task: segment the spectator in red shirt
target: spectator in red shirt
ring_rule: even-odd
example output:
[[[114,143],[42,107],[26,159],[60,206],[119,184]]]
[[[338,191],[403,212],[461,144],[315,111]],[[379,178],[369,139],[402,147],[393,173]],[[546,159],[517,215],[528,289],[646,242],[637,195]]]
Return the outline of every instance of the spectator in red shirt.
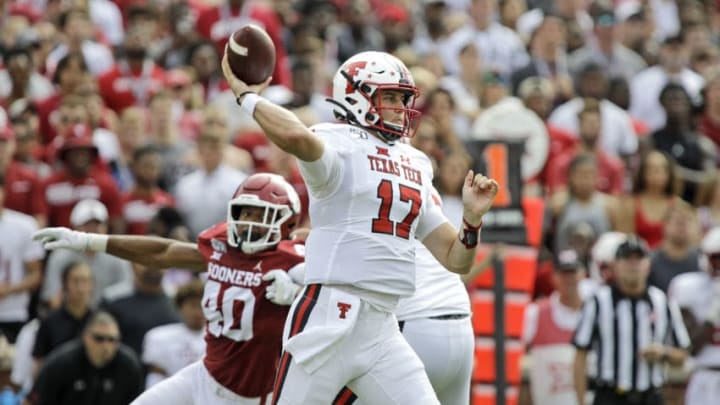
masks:
[[[556,92],[552,82],[548,79],[537,76],[531,76],[520,82],[517,93],[519,98],[522,99],[524,106],[537,114],[544,121],[550,140],[550,150],[543,170],[538,174],[536,178],[529,182],[539,181],[546,187],[550,180],[548,171],[556,158],[564,153],[568,150],[574,150],[578,141],[577,137],[573,134],[549,123],[548,119],[553,108],[553,103],[556,97]]]
[[[623,192],[625,175],[623,162],[599,148],[598,142],[601,132],[601,113],[598,100],[584,99],[584,106],[578,115],[579,123],[579,132],[580,142],[573,148],[566,149],[554,157],[548,169],[547,184],[552,193],[567,186],[568,176],[568,168],[572,160],[579,155],[585,153],[593,154],[597,162],[598,176],[597,191],[609,194],[619,194]]]
[[[158,91],[163,87],[165,80],[165,73],[163,69],[155,64],[147,55],[146,32],[140,25],[128,28],[121,51],[122,57],[111,69],[101,75],[98,80],[100,94],[108,107],[119,113],[125,108],[135,105],[143,107],[147,105],[152,94]]]
[[[49,226],[61,226],[70,227],[70,214],[74,204],[83,199],[96,199],[102,202],[107,208],[110,215],[110,225],[113,232],[121,232],[124,228],[122,218],[122,204],[117,186],[111,177],[105,171],[92,170],[94,161],[98,158],[98,151],[92,140],[92,133],[89,127],[82,124],[78,124],[69,128],[58,151],[58,160],[62,163],[62,167],[56,171],[43,183],[42,192],[44,207],[44,212],[47,216]]]
[[[10,109],[10,120],[13,132],[15,133],[15,151],[12,159],[27,166],[32,171],[36,173],[39,179],[43,179],[49,175],[51,171],[50,166],[42,161],[44,149],[38,142],[39,134],[38,135],[39,122],[37,109],[35,105],[27,100],[24,99],[14,102]]]
[[[45,221],[45,217],[43,213],[40,195],[40,182],[35,172],[30,168],[12,159],[15,149],[15,134],[9,126],[5,128],[0,128],[0,174],[5,178],[4,192],[5,196],[4,201],[4,207],[16,211],[29,215],[34,216],[40,225],[44,227]]]
[[[147,145],[136,149],[133,155],[131,166],[135,181],[134,187],[123,195],[123,216],[127,226],[126,233],[145,236],[147,224],[161,207],[168,206],[174,206],[174,201],[171,195],[161,190],[158,185],[160,175],[161,157],[157,148],[151,145]]]
[[[215,47],[212,43],[204,41],[199,41],[189,48],[187,56],[187,64],[192,68],[195,73],[195,81],[202,86],[202,98],[205,103],[213,102],[220,93],[229,89],[229,87],[224,79],[220,70],[220,57]]]
[[[70,95],[63,98],[58,109],[58,114],[55,126],[57,133],[62,134],[69,133],[70,129],[77,125],[89,126],[91,133],[91,138],[95,146],[99,148],[100,158],[96,162],[97,168],[101,170],[108,170],[107,164],[117,158],[119,148],[116,135],[102,128],[94,128],[90,127],[90,113],[88,107],[89,100],[79,95]],[[57,152],[62,145],[64,141],[63,137],[56,137],[51,144],[45,148],[45,154],[46,160],[52,163],[57,159]]]
[[[282,39],[282,24],[279,18],[272,9],[259,2],[248,0],[223,0],[219,4],[200,13],[196,25],[197,30],[201,35],[215,44],[219,53],[223,53],[228,37],[236,30],[248,23],[254,23],[264,28],[273,41],[277,54],[275,69],[273,73],[273,84],[279,84],[291,88],[292,82],[287,54]]]
[[[57,91],[51,96],[37,103],[37,106],[40,118],[40,126],[41,144],[46,145],[51,143],[57,133],[56,126],[58,118],[58,113],[56,112],[60,105],[63,98],[69,95],[74,94],[83,81],[85,77],[89,75],[87,66],[82,54],[78,52],[71,52],[62,58],[59,62],[53,75],[52,80],[56,87]]]

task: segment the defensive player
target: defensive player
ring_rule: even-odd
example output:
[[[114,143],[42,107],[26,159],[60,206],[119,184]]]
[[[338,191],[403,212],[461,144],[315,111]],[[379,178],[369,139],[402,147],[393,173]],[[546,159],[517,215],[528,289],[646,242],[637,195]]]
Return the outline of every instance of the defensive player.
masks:
[[[304,258],[304,245],[286,240],[299,219],[300,201],[294,189],[281,176],[265,173],[251,175],[238,189],[228,205],[227,221],[207,229],[199,235],[197,245],[167,239],[140,236],[87,234],[62,228],[47,228],[35,234],[47,249],[65,248],[108,253],[132,261],[159,268],[176,267],[207,271],[208,275],[201,304],[206,318],[206,352],[203,360],[186,367],[170,378],[159,383],[136,399],[134,404],[230,404],[257,405],[269,402],[276,368],[281,352],[282,326],[298,287],[294,286],[288,273],[301,272]]]
[[[438,401],[419,359],[402,336],[393,313],[399,298],[411,295],[415,287],[415,258],[414,239],[418,237],[446,269],[458,273],[468,272],[473,260],[482,216],[491,206],[498,189],[496,181],[468,172],[463,189],[464,229],[458,233],[432,201],[430,180],[417,165],[426,156],[398,139],[413,135],[419,112],[413,108],[418,91],[408,70],[400,60],[386,53],[362,52],[343,63],[334,77],[332,102],[335,115],[342,123],[316,125],[309,129],[291,112],[268,101],[258,95],[270,82],[249,86],[233,75],[225,55],[222,69],[242,109],[253,117],[273,143],[296,157],[310,194],[310,218],[313,228],[307,240],[307,262],[304,291],[294,303],[285,326],[283,353],[274,389],[274,404],[328,404],[346,384],[364,402],[374,404],[432,404]]]

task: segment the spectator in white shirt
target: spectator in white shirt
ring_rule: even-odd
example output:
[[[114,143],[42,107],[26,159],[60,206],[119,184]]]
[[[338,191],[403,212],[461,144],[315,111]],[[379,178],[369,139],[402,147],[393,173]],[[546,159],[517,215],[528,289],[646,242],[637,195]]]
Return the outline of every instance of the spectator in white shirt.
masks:
[[[194,280],[180,287],[175,296],[175,304],[183,321],[154,327],[145,334],[143,345],[142,360],[148,371],[146,379],[146,389],[172,375],[184,367],[201,359],[205,351],[204,329],[205,321],[202,305],[202,300],[204,289],[204,283],[199,280]]]
[[[114,286],[128,286],[132,284],[133,275],[130,263],[126,261],[103,253],[83,252],[61,249],[50,253],[45,268],[45,275],[40,293],[40,298],[43,302],[47,302],[50,308],[58,308],[62,303],[63,296],[62,285],[62,271],[69,265],[76,262],[87,263],[92,270],[93,282],[93,294],[91,305],[95,305],[99,303],[105,290]],[[79,231],[106,234],[108,230],[108,211],[104,204],[98,200],[86,199],[80,201],[74,206],[70,216],[70,221],[74,229]]]
[[[93,28],[88,13],[82,9],[74,8],[76,9],[70,9],[61,14],[58,25],[63,34],[65,42],[56,47],[47,57],[46,66],[46,70],[50,73],[54,72],[58,62],[69,52],[81,52],[84,58],[90,72],[96,76],[112,67],[114,60],[111,50],[105,46],[91,40],[91,31],[87,28]]]
[[[0,101],[4,101],[8,105],[17,100],[25,98],[35,101],[43,100],[51,95],[53,91],[53,86],[51,82],[39,73],[34,65],[34,61],[29,47],[17,47],[6,51],[4,58],[5,69],[0,69]]]
[[[176,204],[179,211],[183,214],[192,233],[196,235],[205,229],[225,219],[228,201],[242,181],[247,177],[245,173],[223,164],[223,155],[228,139],[228,132],[225,126],[216,124],[212,121],[205,121],[198,136],[196,148],[200,163],[200,168],[180,178],[175,189]]]
[[[511,72],[524,66],[529,62],[529,57],[524,44],[516,32],[502,25],[494,19],[497,4],[497,0],[472,0],[468,12],[472,22],[453,33],[449,39],[447,46],[440,51],[446,70],[453,74],[457,73],[456,56],[461,48],[470,41],[474,42],[487,69],[498,71],[504,76],[509,76]]]
[[[94,26],[101,30],[109,43],[114,46],[118,46],[122,44],[124,32],[122,15],[120,10],[116,3],[108,0],[88,0],[88,8],[90,17]]]
[[[641,56],[621,44],[618,40],[618,27],[613,9],[603,9],[597,13],[594,19],[593,37],[589,39],[584,47],[573,52],[569,57],[568,64],[572,73],[577,73],[582,67],[591,62],[596,63],[606,69],[611,77],[621,76],[629,80],[636,74],[647,67]]]
[[[611,102],[606,98],[609,90],[607,74],[603,68],[595,64],[589,64],[582,69],[578,78],[578,92],[579,96],[557,107],[549,119],[548,123],[577,135],[579,130],[578,114],[584,106],[583,98],[588,97],[600,100],[600,106],[602,130],[598,144],[608,153],[618,156],[632,155],[636,152],[638,145],[638,140],[630,117],[627,112]]]
[[[661,91],[667,83],[674,82],[681,85],[689,94],[694,105],[698,105],[700,101],[700,92],[704,85],[704,79],[687,67],[689,56],[682,37],[676,36],[665,39],[660,50],[659,65],[651,67],[637,74],[631,82],[631,98],[630,113],[647,124],[652,132],[665,126],[666,117],[665,112],[660,103],[659,96]]]

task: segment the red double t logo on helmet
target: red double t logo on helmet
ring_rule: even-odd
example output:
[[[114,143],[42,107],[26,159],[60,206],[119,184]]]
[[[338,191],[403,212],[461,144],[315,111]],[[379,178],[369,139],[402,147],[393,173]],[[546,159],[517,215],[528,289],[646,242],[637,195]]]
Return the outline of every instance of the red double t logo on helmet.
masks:
[[[337,306],[340,312],[339,317],[341,319],[345,319],[346,317],[346,313],[351,309],[352,305],[347,303],[341,302],[337,302]]]

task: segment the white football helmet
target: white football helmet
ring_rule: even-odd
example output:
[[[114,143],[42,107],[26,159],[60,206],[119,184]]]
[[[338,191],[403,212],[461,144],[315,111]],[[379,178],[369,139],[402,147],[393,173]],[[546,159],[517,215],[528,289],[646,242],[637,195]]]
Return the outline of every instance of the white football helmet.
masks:
[[[389,142],[393,142],[403,137],[413,137],[419,120],[420,112],[413,108],[419,92],[409,71],[402,61],[391,55],[383,52],[368,51],[357,54],[350,58],[341,65],[333,79],[333,96],[327,100],[334,105],[333,111],[337,119],[366,128],[376,130]],[[403,101],[404,107],[400,108],[386,106],[382,106],[382,92],[388,90],[400,91],[405,94]],[[404,116],[402,125],[384,121],[381,114],[383,110],[402,110]]]
[[[279,175],[267,173],[255,173],[247,178],[238,188],[228,204],[227,219],[227,232],[228,244],[233,247],[239,248],[246,254],[252,254],[272,248],[278,244],[281,240],[289,238],[290,233],[298,223],[301,207],[300,199],[292,186]],[[241,211],[247,207],[256,207],[264,209],[263,219],[257,222],[241,219]]]

